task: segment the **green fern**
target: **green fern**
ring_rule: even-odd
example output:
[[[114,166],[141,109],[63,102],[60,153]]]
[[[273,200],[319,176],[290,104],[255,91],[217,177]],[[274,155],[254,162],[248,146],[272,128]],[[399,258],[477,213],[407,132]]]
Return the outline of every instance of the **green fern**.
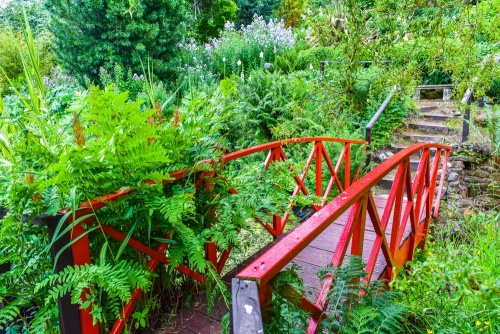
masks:
[[[93,265],[89,264],[73,267],[69,266],[59,273],[51,275],[35,286],[35,294],[42,290],[49,289],[48,294],[45,300],[45,305],[50,305],[56,303],[58,298],[70,293],[72,303],[78,304],[83,309],[91,307],[91,313],[94,318],[94,322],[103,321],[105,316],[102,310],[107,310],[116,318],[120,316],[121,306],[129,301],[132,292],[136,289],[141,289],[147,291],[151,286],[151,273],[139,264],[128,261],[120,261],[115,264],[108,263],[103,265]],[[102,295],[103,291],[106,296],[105,300]]]

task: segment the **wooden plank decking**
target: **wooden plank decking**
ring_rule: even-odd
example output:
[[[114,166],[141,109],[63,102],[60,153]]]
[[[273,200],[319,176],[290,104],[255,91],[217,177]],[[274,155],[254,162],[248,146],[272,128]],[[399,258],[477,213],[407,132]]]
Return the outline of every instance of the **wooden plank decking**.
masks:
[[[299,274],[303,279],[307,297],[312,301],[315,302],[320,285],[320,281],[316,274],[319,269],[331,262],[332,256],[343,228],[346,221],[348,212],[346,212],[333,223],[308,246],[294,258],[294,262],[300,266]],[[158,333],[164,334],[169,333],[180,333],[185,334],[200,333],[205,334],[220,333],[220,319],[228,310],[221,301],[217,302],[214,311],[209,317],[209,321],[207,323],[207,305],[206,298],[204,295],[199,297],[192,303],[193,307],[182,311],[178,316],[177,330],[159,331]],[[363,261],[367,263],[376,235],[369,217],[367,214],[363,257]],[[376,263],[373,276],[374,279],[378,278],[387,265],[380,250]],[[230,284],[232,278],[247,264],[254,260],[264,250],[250,258],[238,268],[232,271],[222,279]],[[387,199],[379,196],[374,196],[374,200],[380,217],[382,215]],[[390,218],[386,231],[386,237],[389,242],[392,222]],[[411,229],[408,223],[404,233],[403,240],[409,235]]]

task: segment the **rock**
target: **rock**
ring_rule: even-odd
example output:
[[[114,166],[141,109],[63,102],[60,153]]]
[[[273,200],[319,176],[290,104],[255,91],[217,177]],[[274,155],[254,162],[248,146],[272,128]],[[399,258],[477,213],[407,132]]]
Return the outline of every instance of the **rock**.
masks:
[[[459,194],[454,193],[450,193],[448,197],[449,197],[450,200],[461,200],[463,197]]]
[[[481,169],[486,171],[489,172],[493,172],[494,170],[494,168],[490,165],[487,164],[483,165],[480,167]]]
[[[472,197],[475,197],[479,195],[483,194],[487,192],[487,186],[483,185],[471,185],[469,188],[468,195]]]
[[[454,167],[452,168],[459,168],[463,169],[464,167],[464,162],[462,161],[454,161],[450,164]]]
[[[458,181],[453,181],[455,182],[451,182],[447,185],[449,185],[449,187],[454,187],[459,186],[460,182]]]
[[[463,173],[463,169],[461,168],[449,168],[446,170],[450,173],[454,172],[457,173],[461,174]]]
[[[448,187],[443,187],[442,192],[442,197],[446,196],[448,193]],[[437,190],[439,189],[436,188],[435,192],[435,196],[437,194]]]
[[[500,181],[500,173],[496,172],[498,173],[494,173],[490,174],[490,178],[495,181]]]
[[[475,206],[476,206],[483,209],[490,209],[494,208],[498,205],[498,201],[485,195],[479,195],[481,196],[477,196],[474,201]]]
[[[387,160],[390,157],[384,152],[378,152],[380,153],[375,153],[373,157],[374,161],[378,162],[382,162]]]
[[[475,157],[465,156],[453,156],[448,159],[451,161],[456,161],[471,162],[475,162],[476,160],[476,158]]]
[[[474,120],[474,124],[475,123],[479,125],[483,125],[482,126],[486,125],[487,118],[486,115],[483,114],[479,114],[479,116],[478,114]]]
[[[461,208],[472,207],[474,204],[472,199],[470,198],[465,198],[457,201],[457,203]]]
[[[452,172],[448,177],[448,181],[457,181],[459,177],[459,174],[455,172]]]
[[[473,172],[473,175],[480,178],[486,178],[490,177],[490,173],[486,171],[482,170],[477,170]]]
[[[492,182],[492,179],[475,177],[464,177],[464,182],[468,183],[477,184],[488,184]]]

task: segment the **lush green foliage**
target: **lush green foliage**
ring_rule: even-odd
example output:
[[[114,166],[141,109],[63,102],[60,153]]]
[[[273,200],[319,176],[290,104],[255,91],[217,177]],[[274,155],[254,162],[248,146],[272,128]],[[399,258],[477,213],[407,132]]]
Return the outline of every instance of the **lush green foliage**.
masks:
[[[488,132],[492,147],[493,148],[492,155],[496,157],[500,156],[500,109],[497,104],[487,111],[486,127]]]
[[[223,29],[226,22],[231,22],[235,20],[238,8],[234,0],[207,0],[194,3],[199,7],[194,8],[194,19],[197,23],[196,32],[198,38],[202,41],[208,41],[209,38],[217,37]]]
[[[393,286],[394,290],[401,291],[404,295],[403,302],[408,305],[413,315],[414,321],[420,328],[437,333],[458,333],[468,332],[477,333],[481,332],[496,333],[500,330],[500,288],[499,261],[500,255],[498,214],[473,213],[465,216],[459,220],[453,220],[442,226],[436,226],[432,242],[428,243],[427,251],[420,257],[422,261],[414,261],[411,265],[412,271],[404,275],[399,275]]]
[[[279,0],[237,0],[238,13],[237,14],[236,26],[239,27],[242,25],[249,25],[254,17],[255,16],[259,16],[264,18],[264,20],[268,21],[273,17],[273,13],[279,4]]]
[[[4,26],[0,25],[0,94],[4,95],[12,93],[9,87],[20,89],[24,82],[24,72],[20,50],[26,58],[28,50],[27,51],[22,41],[23,39],[21,31],[15,32],[8,26]],[[37,37],[38,50],[37,50],[40,61],[40,69],[43,75],[48,76],[55,65],[55,61],[47,35],[42,34]]]
[[[168,63],[174,52],[174,47],[181,38],[185,28],[183,23],[186,17],[186,10],[185,3],[181,1],[161,1],[145,0],[130,2],[112,2],[87,0],[69,1],[48,0],[47,5],[51,15],[50,31],[54,34],[56,47],[55,52],[61,65],[71,72],[83,85],[85,77],[97,83],[99,79],[99,68],[111,69],[116,62],[125,69],[130,69],[135,73],[142,73],[141,60],[145,62],[148,57],[153,60],[155,73],[165,79],[168,72]]]
[[[332,286],[327,298],[329,306],[325,312],[325,317],[320,323],[321,331],[325,333],[396,333],[405,332],[407,323],[407,308],[399,302],[402,293],[387,290],[382,281],[376,281],[369,285],[363,283],[361,279],[365,277],[364,265],[359,257],[350,257],[342,267],[324,267],[317,274],[322,280],[330,274],[333,279]],[[274,333],[303,333],[306,329],[309,315],[289,301],[294,299],[293,293],[282,291],[285,286],[293,286],[299,293],[303,293],[302,283],[296,272],[299,268],[295,266],[281,273],[274,280],[274,290],[271,310],[273,311],[271,319],[265,330]]]
[[[0,25],[12,27],[15,31],[21,31],[21,26],[19,18],[22,13],[21,6],[25,10],[29,23],[36,35],[44,32],[49,18],[49,14],[45,7],[45,0],[18,0],[14,1],[3,1],[7,4],[0,5]]]
[[[0,224],[0,265],[10,265],[10,271],[0,275],[0,298],[6,306],[0,312],[0,326],[9,323],[9,330],[17,332],[57,332],[56,297],[68,292],[80,307],[90,307],[102,330],[108,329],[133,288],[158,291],[141,300],[126,330],[148,326],[147,313],[173,301],[191,282],[172,269],[179,263],[206,274],[210,306],[218,293],[228,302],[228,295],[214,268],[204,257],[205,242],[213,240],[218,250],[249,247],[245,237],[276,213],[284,213],[291,201],[306,206],[317,200],[314,196],[289,196],[295,185],[292,173],[302,170],[310,145],[285,148],[291,164],[275,163],[267,171],[262,170],[263,153],[223,165],[219,159],[222,154],[273,140],[311,136],[360,138],[364,127],[395,84],[400,88],[374,129],[373,146],[387,145],[413,106],[410,99],[414,84],[453,82],[458,95],[474,83],[477,92],[498,99],[498,64],[492,61],[499,50],[498,1],[466,2],[439,0],[433,2],[380,0],[370,1],[238,1],[238,19],[234,25],[236,6],[232,0],[203,1],[191,3],[147,0],[114,2],[95,0],[62,1],[50,0],[35,2],[16,0],[0,12],[1,117],[0,132],[0,204],[10,210]],[[437,325],[452,332],[454,323],[442,319],[447,316],[471,330],[496,330],[497,284],[488,268],[494,265],[496,245],[473,231],[496,238],[496,228],[469,218],[474,229],[466,232],[481,253],[474,255],[456,241],[424,263],[414,263],[415,272],[396,284],[416,287],[403,292],[411,317],[399,303],[400,293],[374,291],[380,287],[360,284],[364,266],[354,257],[344,268],[328,268],[335,277],[327,318],[323,323],[324,331],[359,332],[438,331]],[[27,223],[36,215],[76,207],[78,203],[127,187],[137,189],[132,194],[87,217],[95,221],[88,225],[93,265],[66,268],[62,273],[54,273],[48,250],[51,243],[44,228]],[[150,275],[142,268],[148,258],[106,238],[98,228],[104,223],[151,247],[166,241],[171,264]],[[306,315],[275,293],[272,314],[290,322],[270,322],[269,332],[303,332]],[[460,255],[473,271],[466,280],[462,266],[442,275],[443,263]],[[498,112],[495,108],[486,121],[494,145],[498,146]],[[164,185],[143,183],[168,179],[170,171],[186,168],[187,178]],[[300,290],[298,277],[292,269],[276,280],[277,291],[290,282]],[[352,148],[351,176],[357,173],[364,159],[361,146]],[[35,16],[32,9],[46,6],[51,11],[53,39],[43,29],[47,20],[44,11]],[[21,25],[12,9],[26,3],[26,18]],[[339,155],[341,145],[326,145],[331,159]],[[318,72],[321,60],[329,60],[324,75]],[[56,67],[51,49],[56,51],[62,68]],[[74,77],[91,89],[84,91],[76,84]],[[316,180],[308,175],[305,186],[312,187]],[[91,286],[85,300],[81,298],[82,288]],[[231,265],[249,255],[243,251]],[[432,283],[430,287],[418,280],[421,276]],[[485,309],[474,309],[473,303],[483,303]],[[425,313],[419,300],[430,303]],[[370,67],[360,64],[364,60],[375,61]],[[235,187],[239,194],[230,194],[229,187]],[[437,240],[431,252],[437,254]],[[392,59],[390,66],[380,60]]]

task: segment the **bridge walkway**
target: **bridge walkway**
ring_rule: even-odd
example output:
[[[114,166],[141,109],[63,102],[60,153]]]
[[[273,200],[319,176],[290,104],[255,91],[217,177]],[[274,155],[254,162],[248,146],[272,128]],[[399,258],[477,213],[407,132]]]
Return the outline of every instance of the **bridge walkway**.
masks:
[[[321,287],[320,281],[316,274],[320,268],[325,266],[330,262],[342,231],[347,220],[348,210],[321,233],[316,239],[294,258],[293,262],[300,266],[298,273],[304,282],[305,296],[311,300],[315,300]],[[191,334],[195,333],[206,334],[221,333],[221,317],[229,311],[222,301],[218,300],[211,315],[207,317],[207,303],[206,298],[204,294],[197,297],[191,302],[192,306],[183,310],[176,318],[175,326],[156,332],[163,334]],[[362,260],[367,263],[376,235],[368,214],[366,218],[365,243]],[[275,243],[273,242],[252,256],[239,266],[223,277],[229,288],[231,280],[237,273],[270,248]],[[373,277],[379,278],[386,266],[382,252],[379,252],[374,271]],[[388,200],[384,195],[373,197],[380,217],[381,216]],[[390,240],[392,221],[392,214],[386,229],[386,240]],[[405,228],[403,240],[412,231],[409,223]],[[277,241],[288,235],[284,234]]]

